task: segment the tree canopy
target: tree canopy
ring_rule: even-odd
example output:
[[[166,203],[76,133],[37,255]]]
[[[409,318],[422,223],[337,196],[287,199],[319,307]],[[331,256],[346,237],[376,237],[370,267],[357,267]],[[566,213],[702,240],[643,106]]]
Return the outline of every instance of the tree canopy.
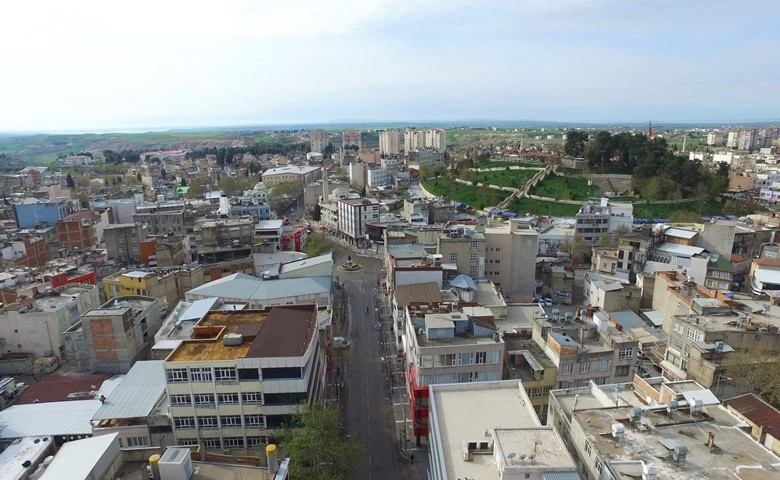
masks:
[[[360,445],[343,437],[341,433],[341,417],[338,407],[332,404],[305,404],[297,407],[293,415],[293,423],[281,428],[280,439],[285,455],[295,459],[290,465],[289,478],[328,480],[343,479],[350,469],[356,465],[360,456]]]

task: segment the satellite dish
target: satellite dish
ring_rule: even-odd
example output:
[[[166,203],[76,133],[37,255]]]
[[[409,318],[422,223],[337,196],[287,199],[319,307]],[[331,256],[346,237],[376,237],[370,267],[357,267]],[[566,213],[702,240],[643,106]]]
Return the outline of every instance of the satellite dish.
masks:
[[[536,454],[534,453],[530,453],[527,457],[527,459],[531,461],[533,463],[534,458],[535,460]]]
[[[511,460],[515,458],[518,455],[514,452],[512,452],[507,455],[507,458]]]
[[[520,454],[518,457],[518,459],[522,461],[523,460],[526,458],[526,454]]]

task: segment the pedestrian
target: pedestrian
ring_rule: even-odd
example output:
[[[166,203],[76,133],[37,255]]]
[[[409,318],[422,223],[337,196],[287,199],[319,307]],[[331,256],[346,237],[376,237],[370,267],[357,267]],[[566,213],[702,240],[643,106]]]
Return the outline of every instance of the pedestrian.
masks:
[[[410,464],[414,465],[415,457],[413,453],[411,453],[409,458],[410,460]]]

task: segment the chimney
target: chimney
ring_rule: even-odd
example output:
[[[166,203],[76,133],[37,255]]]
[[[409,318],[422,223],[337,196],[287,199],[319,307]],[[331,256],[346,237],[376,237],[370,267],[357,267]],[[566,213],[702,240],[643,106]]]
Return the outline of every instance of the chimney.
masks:
[[[711,450],[715,448],[715,436],[714,432],[708,432],[708,434],[707,447]]]

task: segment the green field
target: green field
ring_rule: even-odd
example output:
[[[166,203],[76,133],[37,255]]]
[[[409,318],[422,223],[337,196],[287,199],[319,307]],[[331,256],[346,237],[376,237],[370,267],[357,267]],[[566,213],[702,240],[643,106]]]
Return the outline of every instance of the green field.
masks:
[[[504,170],[500,171],[480,172],[472,172],[469,180],[498,186],[519,188],[539,172],[536,170]]]
[[[530,190],[529,194],[557,199],[581,201],[587,201],[590,197],[598,196],[599,192],[596,186],[589,186],[587,179],[573,177],[550,175],[535,187]]]
[[[502,200],[508,197],[511,193],[483,187],[476,187],[459,183],[443,178],[438,177],[430,180],[422,181],[424,188],[432,194],[450,199],[467,204],[478,209],[484,209],[497,204]]]
[[[478,162],[475,167],[480,169],[485,168],[505,168],[508,166],[518,166],[522,168],[544,168],[546,165],[539,163],[532,162],[524,163],[520,163],[508,161],[492,161],[488,160],[490,161]]]

